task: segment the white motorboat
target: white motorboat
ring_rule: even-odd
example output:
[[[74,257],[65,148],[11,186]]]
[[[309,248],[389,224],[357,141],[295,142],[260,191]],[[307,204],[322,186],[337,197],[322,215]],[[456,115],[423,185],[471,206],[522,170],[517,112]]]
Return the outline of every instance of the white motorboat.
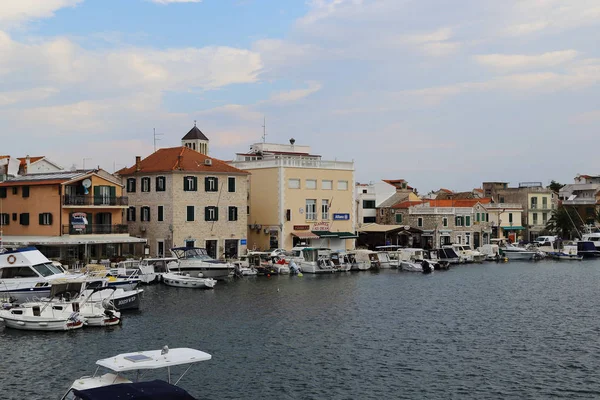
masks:
[[[422,263],[424,259],[424,253],[422,249],[414,248],[405,248],[399,250],[398,253],[399,268],[405,271],[412,272],[423,272]]]
[[[303,259],[298,263],[301,271],[304,273],[318,274],[325,273],[333,273],[338,272],[338,270],[330,259],[331,250],[327,248],[316,248],[308,247],[302,249],[302,253]]]
[[[98,286],[88,283],[85,290],[83,291],[82,296],[89,297],[89,301],[94,302],[101,302],[105,308],[120,311],[126,310],[139,309],[140,306],[143,289],[125,290],[121,288],[116,288],[108,286],[102,286],[101,281]]]
[[[442,249],[432,250],[431,253],[432,258],[439,262],[446,262],[450,264],[458,264],[462,262],[458,254],[451,248],[440,248]]]
[[[240,277],[245,276],[257,276],[258,272],[255,267],[250,265],[249,256],[247,255],[241,255],[239,259],[235,260],[232,262],[236,276]]]
[[[454,250],[458,255],[461,263],[479,263],[483,262],[486,258],[484,254],[476,250],[471,249],[468,245],[453,244],[449,245],[443,246],[443,248],[450,248]]]
[[[184,272],[171,272],[163,274],[163,283],[169,286],[187,288],[197,288],[202,289],[204,288],[209,289],[214,288],[217,281],[211,278],[195,277],[191,276]]]
[[[83,318],[85,326],[110,326],[119,324],[121,321],[121,316],[120,312],[104,307],[101,301],[91,301],[91,296],[84,297],[85,287],[85,281],[79,281],[60,283],[53,283],[51,290],[51,297],[48,299],[40,299],[39,301],[24,303],[24,307],[31,306],[38,306],[42,307],[59,305],[64,307],[64,309],[77,313]]]
[[[350,271],[361,271],[368,270],[371,268],[371,264],[370,260],[366,261],[362,259],[361,260],[357,260],[357,255],[356,251],[351,251],[347,253],[346,252],[346,256],[350,265]]]
[[[77,329],[81,328],[84,323],[84,319],[78,312],[74,312],[72,307],[60,304],[54,304],[49,302],[42,304],[38,303],[26,304],[5,310],[0,310],[0,321],[3,321],[6,327],[23,330],[50,331],[63,331]]]
[[[180,387],[161,380],[154,380],[140,382],[124,383],[88,389],[72,389],[66,398],[68,400],[93,399],[127,399],[131,400],[136,399],[149,399],[190,400],[196,400],[196,398]]]
[[[382,269],[387,269],[391,268],[391,259],[389,253],[385,251],[379,251],[377,252],[377,256],[379,263],[379,268]]]
[[[484,255],[486,261],[499,261],[501,257],[500,255],[499,246],[495,244],[485,244],[478,248],[477,250]]]
[[[600,232],[589,232],[582,235],[582,241],[588,241],[593,242],[596,248],[596,249],[600,251]]]
[[[545,257],[545,253],[542,252],[536,249],[530,249],[513,245],[509,243],[505,243],[504,246],[500,246],[501,253],[509,259],[507,260],[538,260]]]
[[[234,270],[233,264],[211,258],[207,253],[206,249],[191,247],[180,247],[171,249],[171,252],[177,257],[177,261],[168,264],[169,271],[177,271],[186,273],[193,277],[198,277],[201,272],[203,278],[210,278],[218,280],[223,280],[229,277]]]
[[[22,303],[35,298],[50,297],[51,285],[54,280],[77,279],[83,276],[80,274],[67,274],[62,270],[57,267],[38,250],[33,247],[28,247],[16,250],[0,253],[0,298],[8,297],[15,303]]]
[[[339,272],[346,272],[350,271],[351,266],[352,266],[347,254],[339,251],[334,251],[330,253],[329,258],[331,262],[334,266]]]
[[[127,378],[122,374],[131,373],[136,377],[136,382],[143,375],[144,371],[162,369],[167,369],[167,382],[172,383],[171,371],[173,367],[180,366],[189,366],[175,381],[175,385],[182,379],[189,370],[193,364],[209,360],[213,357],[210,354],[197,350],[189,348],[178,348],[170,349],[165,345],[162,350],[156,350],[136,352],[121,354],[108,358],[96,361],[97,368],[92,376],[84,376],[74,381],[69,390],[60,400],[75,400],[80,398],[75,393],[79,391],[96,388],[120,384],[132,383],[132,380]],[[101,375],[99,374],[100,368],[111,371]]]
[[[571,244],[563,244],[561,249],[559,250],[547,253],[551,258],[559,260],[581,261],[583,259],[583,255],[578,254],[578,248],[577,244]]]
[[[177,262],[177,258],[171,257],[165,257],[163,258],[150,258],[141,260],[138,266],[139,270],[138,277],[142,283],[147,284],[156,283],[162,281],[163,274],[169,272],[167,265],[172,262]]]
[[[353,252],[355,258],[358,265],[358,270],[366,270],[370,269],[377,270],[380,268],[380,263],[378,253],[370,250],[360,249]]]

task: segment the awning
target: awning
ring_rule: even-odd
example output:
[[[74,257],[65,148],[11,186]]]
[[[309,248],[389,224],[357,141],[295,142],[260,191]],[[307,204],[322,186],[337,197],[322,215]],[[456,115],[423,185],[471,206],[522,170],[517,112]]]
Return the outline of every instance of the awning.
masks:
[[[502,229],[506,231],[513,230],[517,231],[518,230],[525,230],[525,228],[521,226],[508,226],[504,227],[501,227]]]
[[[146,239],[134,237],[122,234],[110,234],[108,235],[76,235],[54,236],[11,236],[5,235],[2,239],[4,245],[14,245],[18,246],[39,245],[55,246],[66,245],[94,244],[147,243]]]
[[[298,238],[303,239],[319,239],[319,236],[314,234],[313,233],[308,231],[309,232],[292,232],[291,235]]]
[[[358,235],[354,233],[348,232],[340,232],[320,231],[312,231],[313,234],[318,235],[319,238],[329,238],[350,239],[354,239],[358,237]]]

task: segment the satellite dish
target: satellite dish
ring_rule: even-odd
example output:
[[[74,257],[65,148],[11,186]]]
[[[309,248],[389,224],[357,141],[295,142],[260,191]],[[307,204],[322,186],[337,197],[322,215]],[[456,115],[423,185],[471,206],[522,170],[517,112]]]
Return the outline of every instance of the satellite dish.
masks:
[[[82,185],[83,187],[87,189],[87,188],[91,187],[92,183],[92,182],[89,178],[84,180],[83,179]]]

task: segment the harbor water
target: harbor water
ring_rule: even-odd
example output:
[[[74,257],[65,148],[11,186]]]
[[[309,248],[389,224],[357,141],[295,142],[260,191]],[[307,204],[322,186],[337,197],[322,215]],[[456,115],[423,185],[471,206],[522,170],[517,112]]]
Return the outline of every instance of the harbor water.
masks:
[[[195,365],[178,384],[201,399],[496,399],[600,398],[600,261],[558,262],[545,260],[540,262],[519,262],[466,265],[428,275],[391,270],[316,276],[258,277],[217,284],[214,290],[179,289],[160,285],[146,287],[141,311],[125,314],[122,327],[87,329],[64,333],[15,331],[0,326],[0,399],[59,399],[75,378],[93,373],[95,360],[120,353],[169,347],[193,347],[213,354],[213,360]]]

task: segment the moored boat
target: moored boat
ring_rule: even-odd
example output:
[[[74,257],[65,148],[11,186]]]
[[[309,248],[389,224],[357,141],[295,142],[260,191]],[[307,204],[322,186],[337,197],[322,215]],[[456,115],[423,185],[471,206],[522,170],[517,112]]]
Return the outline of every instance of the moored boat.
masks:
[[[224,261],[215,260],[208,255],[206,249],[193,247],[179,247],[170,249],[177,258],[176,262],[169,263],[167,266],[170,272],[175,271],[186,273],[196,277],[201,273],[203,278],[210,278],[218,280],[222,280],[227,279],[234,270],[233,265]]]
[[[163,274],[163,283],[169,286],[175,287],[188,288],[209,289],[214,288],[217,281],[211,278],[195,277],[189,275],[183,272],[171,272]]]
[[[22,330],[49,331],[64,331],[82,328],[85,320],[77,312],[73,312],[71,308],[64,305],[48,303],[44,304],[37,303],[33,303],[29,305],[25,304],[5,310],[0,310],[0,321],[4,322],[6,327]]]

